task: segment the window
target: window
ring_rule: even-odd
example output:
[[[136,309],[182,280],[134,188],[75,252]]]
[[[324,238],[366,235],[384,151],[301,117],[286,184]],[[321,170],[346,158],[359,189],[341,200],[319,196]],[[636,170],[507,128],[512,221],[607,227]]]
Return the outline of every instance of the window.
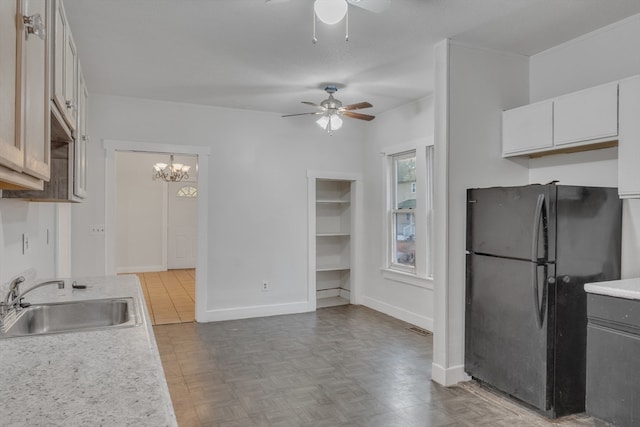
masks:
[[[385,271],[390,274],[403,273],[409,283],[431,277],[431,248],[432,196],[432,178],[431,173],[432,165],[433,147],[428,145],[413,147],[404,146],[386,154],[387,184],[387,218],[386,231],[387,251]]]
[[[392,223],[391,232],[392,247],[391,251],[391,266],[400,266],[404,269],[415,270],[415,218],[416,198],[414,189],[416,184],[416,153],[413,151],[392,156],[392,195],[391,218]]]
[[[182,186],[177,192],[176,196],[182,198],[193,198],[197,197],[197,188],[193,186]]]

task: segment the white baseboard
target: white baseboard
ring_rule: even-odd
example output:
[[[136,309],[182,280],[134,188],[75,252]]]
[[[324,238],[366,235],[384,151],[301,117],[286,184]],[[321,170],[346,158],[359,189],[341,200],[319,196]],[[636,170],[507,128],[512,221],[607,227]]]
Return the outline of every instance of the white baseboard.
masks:
[[[444,368],[436,363],[432,363],[432,380],[443,386],[451,386],[457,384],[457,383],[472,380],[464,371],[464,365],[460,365],[448,368]]]
[[[154,266],[149,266],[127,267],[116,267],[116,274],[140,273],[151,272],[158,272],[167,271],[166,266],[158,265]]]
[[[312,311],[311,304],[307,301],[296,302],[283,304],[265,305],[244,307],[240,307],[225,309],[216,309],[206,311],[202,317],[197,316],[197,322],[208,322],[243,319],[250,318],[300,313]]]
[[[316,298],[321,299],[321,298],[325,298],[336,297],[340,295],[340,293],[339,289],[328,289],[326,290],[320,290],[316,291]]]
[[[361,299],[361,304],[370,308],[411,324],[418,326],[432,332],[433,330],[433,319],[406,310],[402,308],[385,303],[367,296],[363,296]]]

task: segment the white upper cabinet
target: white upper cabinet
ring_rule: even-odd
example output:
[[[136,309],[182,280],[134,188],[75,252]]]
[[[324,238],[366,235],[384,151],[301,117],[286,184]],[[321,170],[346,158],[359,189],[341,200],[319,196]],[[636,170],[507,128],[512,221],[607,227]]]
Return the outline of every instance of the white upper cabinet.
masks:
[[[553,138],[555,145],[561,145],[606,138],[615,138],[618,133],[618,86],[617,82],[565,95],[554,100],[554,122],[553,127],[554,131]]]
[[[48,91],[49,87],[48,60],[48,0],[5,0],[0,3],[0,189],[42,189],[45,181],[50,178],[50,161]]]
[[[24,155],[16,121],[17,89],[19,83],[17,73],[17,36],[18,32],[17,21],[19,1],[4,0],[0,2],[0,59],[0,105],[0,165],[5,166],[13,170],[21,171],[24,160]]]
[[[69,128],[74,131],[77,125],[78,99],[78,91],[77,86],[78,76],[77,67],[78,61],[76,47],[66,17],[62,1],[60,0],[53,0],[54,6],[54,15],[52,20],[54,40],[52,44],[52,55],[53,59],[52,74],[52,88],[51,92],[54,103]]]
[[[506,111],[503,112],[503,157],[523,155],[540,155],[561,152],[580,151],[615,146],[618,138],[618,82],[614,82]]]
[[[22,0],[22,16],[37,22],[39,16],[42,21],[42,35],[30,34],[28,24],[24,23],[20,42],[21,50],[22,89],[20,106],[21,110],[21,135],[25,152],[25,159],[23,172],[48,182],[50,175],[50,114],[49,89],[49,68],[47,47],[49,30],[46,25],[48,13],[48,0]]]
[[[620,81],[620,108],[618,160],[618,186],[620,197],[625,198],[640,198],[640,169],[639,165],[640,155],[640,75]]]
[[[529,152],[552,147],[553,145],[553,103],[550,101],[543,101],[503,112],[502,132],[503,142],[503,155],[518,154],[523,154]]]
[[[84,77],[78,64],[78,121],[75,145],[74,150],[74,177],[73,182],[74,184],[73,193],[76,197],[83,198],[87,197],[87,191],[86,187],[87,179],[87,146],[89,140],[87,122],[88,92],[84,81]]]

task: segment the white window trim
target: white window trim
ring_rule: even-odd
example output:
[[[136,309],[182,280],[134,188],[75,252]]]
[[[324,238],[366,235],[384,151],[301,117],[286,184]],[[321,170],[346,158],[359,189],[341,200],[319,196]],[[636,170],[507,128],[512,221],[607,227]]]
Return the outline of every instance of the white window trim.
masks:
[[[402,283],[429,289],[433,289],[432,277],[433,265],[431,251],[433,240],[432,226],[433,210],[433,174],[432,170],[433,152],[427,164],[427,147],[432,147],[434,143],[433,138],[424,138],[407,143],[388,147],[381,154],[383,158],[383,187],[385,191],[383,210],[383,266],[381,270],[383,277]],[[415,150],[416,156],[416,176],[417,188],[416,207],[413,211],[415,216],[416,235],[428,236],[428,239],[416,239],[416,264],[415,269],[392,264],[391,247],[391,205],[393,201],[393,181],[390,176],[393,171],[393,156]],[[419,183],[426,183],[429,176],[431,183],[428,189],[423,189]]]

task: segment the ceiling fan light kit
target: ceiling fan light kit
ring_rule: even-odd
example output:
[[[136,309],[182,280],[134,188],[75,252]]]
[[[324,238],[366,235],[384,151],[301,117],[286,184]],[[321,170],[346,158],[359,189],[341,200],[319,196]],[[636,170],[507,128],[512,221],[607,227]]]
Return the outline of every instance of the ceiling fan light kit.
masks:
[[[348,7],[346,0],[315,0],[314,9],[315,14],[320,20],[326,24],[331,25],[337,24],[339,22],[344,18],[347,13]]]
[[[318,41],[316,33],[316,20],[318,19],[322,22],[329,25],[334,25],[336,24],[346,17],[345,22],[345,41],[349,41],[348,24],[348,7],[349,5],[346,0],[315,0],[314,5],[313,30],[313,36],[312,41],[314,45]]]

